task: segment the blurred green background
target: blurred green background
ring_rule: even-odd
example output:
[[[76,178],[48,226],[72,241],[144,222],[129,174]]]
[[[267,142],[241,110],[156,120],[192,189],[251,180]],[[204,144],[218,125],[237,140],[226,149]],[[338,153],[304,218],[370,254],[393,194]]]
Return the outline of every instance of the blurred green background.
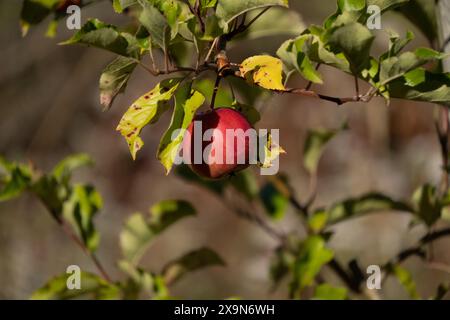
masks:
[[[26,38],[21,37],[19,22],[21,0],[2,0],[0,6],[0,152],[9,159],[31,161],[39,168],[50,169],[60,159],[71,153],[85,152],[91,154],[96,163],[95,167],[78,172],[74,180],[93,182],[104,197],[105,207],[95,221],[102,236],[98,255],[112,276],[120,277],[115,263],[120,257],[118,234],[127,216],[136,211],[146,211],[151,204],[160,200],[177,198],[191,200],[200,214],[177,224],[157,238],[141,263],[157,271],[169,260],[189,250],[206,245],[216,250],[226,261],[227,266],[205,269],[182,279],[172,290],[172,296],[186,298],[226,298],[232,296],[256,299],[286,298],[284,285],[274,292],[270,290],[269,262],[276,243],[256,227],[236,217],[214,196],[196,186],[184,182],[173,174],[165,176],[164,169],[155,156],[160,137],[170,121],[170,114],[166,113],[159,123],[142,131],[145,144],[136,161],[132,162],[126,143],[115,129],[122,114],[134,99],[154,86],[156,80],[140,69],[134,73],[125,94],[119,96],[110,112],[102,112],[98,99],[98,78],[102,70],[114,57],[103,51],[79,46],[71,47],[56,46],[59,41],[68,38],[71,33],[61,26],[57,39],[44,38],[45,24],[32,30]],[[261,128],[280,128],[280,143],[288,153],[281,157],[280,171],[288,174],[300,200],[307,197],[308,177],[302,166],[301,156],[306,131],[311,128],[337,128],[347,119],[351,129],[339,135],[327,148],[320,165],[317,205],[324,205],[349,196],[356,196],[371,190],[382,191],[400,199],[408,198],[417,187],[425,182],[438,183],[440,176],[440,152],[433,121],[434,105],[394,100],[388,108],[379,97],[367,104],[355,103],[337,107],[331,103],[295,96],[277,95],[258,106],[262,114]],[[65,272],[67,265],[76,264],[86,271],[96,271],[91,262],[63,233],[41,205],[29,195],[0,205],[0,298],[27,298],[50,277]],[[339,260],[346,262],[357,256],[362,267],[372,264],[382,264],[402,249],[415,242],[425,231],[419,227],[408,229],[410,218],[404,214],[381,213],[348,221],[337,226],[331,244]],[[432,295],[439,283],[450,280],[449,274],[429,268],[412,257],[406,264],[416,279],[419,291],[425,296]],[[272,55],[287,37],[271,37],[258,40],[241,41],[230,48],[229,57],[233,62],[263,51]],[[301,14],[305,25],[321,23],[335,8],[335,0],[311,1],[291,0],[291,7]],[[315,89],[327,94],[341,96],[353,96],[353,78],[338,71],[323,66],[324,85]],[[109,2],[102,2],[84,9],[82,21],[92,17],[115,24],[125,23],[127,19],[114,13]],[[412,46],[427,45],[425,38],[399,14],[390,13],[382,17],[383,29],[391,28],[403,35],[409,28],[417,34]],[[394,279],[390,278],[383,286],[383,298],[407,298],[407,294]],[[450,240],[440,240],[434,244],[434,258],[439,262],[450,263]],[[286,231],[301,227],[293,212],[288,211],[284,220],[275,223],[278,228]],[[387,36],[380,30],[374,48],[381,53],[387,46]],[[294,79],[292,86],[305,86],[304,80]],[[325,276],[335,283],[339,283],[332,274],[325,271]]]

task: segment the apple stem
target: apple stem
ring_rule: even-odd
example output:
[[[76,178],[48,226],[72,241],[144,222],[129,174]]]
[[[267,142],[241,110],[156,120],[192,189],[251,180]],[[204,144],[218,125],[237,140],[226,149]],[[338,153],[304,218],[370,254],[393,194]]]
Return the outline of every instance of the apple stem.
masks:
[[[215,104],[215,102],[217,94],[220,84],[220,82],[222,78],[220,75],[217,75],[213,91],[211,99],[210,109],[213,110],[214,110]]]

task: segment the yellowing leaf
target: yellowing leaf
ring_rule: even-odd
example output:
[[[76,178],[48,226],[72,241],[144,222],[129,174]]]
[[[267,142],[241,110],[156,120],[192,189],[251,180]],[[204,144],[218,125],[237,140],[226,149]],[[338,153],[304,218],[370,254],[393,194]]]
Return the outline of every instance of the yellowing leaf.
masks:
[[[171,123],[168,129],[163,136],[159,145],[157,157],[164,166],[166,170],[166,174],[168,175],[174,163],[180,146],[183,140],[184,132],[192,121],[198,108],[204,103],[205,97],[199,92],[191,89],[191,82],[178,89],[175,95],[175,108],[173,114]],[[178,130],[173,140],[172,137],[176,130]]]
[[[274,161],[277,160],[280,155],[281,154],[285,154],[286,152],[282,147],[272,140],[272,136],[269,134],[267,138],[267,142],[264,146],[264,157],[263,159],[259,159],[259,161],[258,165],[263,168],[268,168],[272,167]]]
[[[241,75],[247,79],[251,79],[256,84],[264,88],[271,90],[286,90],[282,82],[282,64],[281,60],[267,55],[260,55],[248,58],[241,63],[240,69]]]
[[[172,96],[179,84],[179,79],[170,79],[160,83],[153,89],[142,96],[132,104],[123,116],[117,128],[117,129],[126,140],[127,142],[133,159],[136,159],[136,154],[142,147],[144,143],[143,142],[139,135],[143,127],[150,123],[151,124],[156,122],[164,111],[168,109],[167,101],[171,99]]]

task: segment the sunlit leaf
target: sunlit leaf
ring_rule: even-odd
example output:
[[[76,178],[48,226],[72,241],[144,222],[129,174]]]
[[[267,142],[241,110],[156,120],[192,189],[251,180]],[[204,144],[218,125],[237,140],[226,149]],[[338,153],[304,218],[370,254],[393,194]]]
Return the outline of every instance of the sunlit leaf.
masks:
[[[406,269],[399,265],[394,265],[393,267],[392,265],[393,271],[393,273],[412,299],[420,299],[420,296],[417,290],[416,285],[413,278],[412,279],[412,274]]]
[[[345,300],[348,298],[347,293],[347,289],[343,287],[335,287],[328,284],[320,284],[322,285],[318,285],[315,289],[314,295],[312,299],[325,300]]]
[[[278,141],[273,141],[272,136],[269,132],[266,137],[266,142],[262,147],[263,149],[263,158],[259,158],[258,161],[258,166],[262,167],[263,168],[271,168],[274,164],[274,162],[279,160],[279,156],[286,153],[286,151],[276,142]],[[258,156],[260,156],[260,152],[258,152]]]
[[[107,282],[95,274],[84,272],[80,272],[80,289],[69,289],[67,284],[70,280],[71,274],[67,273],[56,277],[47,282],[44,286],[33,293],[30,299],[41,300],[61,300],[85,298],[100,299],[120,299],[121,297],[120,289],[115,285]]]
[[[184,136],[184,132],[192,121],[198,108],[204,103],[205,97],[199,92],[191,89],[191,83],[188,83],[178,89],[175,95],[175,107],[170,125],[168,129],[164,134],[160,142],[157,156],[160,162],[164,165],[167,174],[169,173],[174,163]],[[176,130],[179,130],[176,136],[172,137]]]
[[[264,88],[271,90],[283,90],[285,89],[282,82],[282,62],[278,59],[270,56],[264,55],[259,55],[248,58],[242,62],[240,67],[241,75],[247,79],[252,81],[256,84]]]
[[[90,251],[96,251],[100,238],[100,236],[94,225],[93,219],[103,205],[102,199],[99,193],[91,186],[79,185],[75,185],[69,198],[63,205],[63,218],[69,222],[86,247]]]
[[[412,212],[413,209],[408,205],[402,202],[394,200],[387,196],[380,193],[368,193],[356,198],[351,198],[335,204],[328,210],[328,223],[333,224],[353,217],[357,217],[365,214],[383,211],[397,211]]]
[[[293,273],[293,280],[290,287],[291,295],[296,295],[298,290],[301,290],[306,287],[312,285],[316,276],[320,271],[323,265],[331,261],[334,255],[332,251],[326,247],[324,239],[319,236],[310,236],[301,243],[299,254],[296,258]]]
[[[90,165],[94,164],[92,158],[87,154],[76,154],[69,156],[64,159],[57,164],[54,168],[52,173],[57,180],[62,181],[70,179],[71,173],[75,170],[81,167]]]
[[[24,165],[7,161],[5,158],[0,157],[0,202],[9,200],[14,198],[18,196],[29,187],[32,179],[32,171],[31,167]]]
[[[168,108],[167,100],[168,102],[172,97],[179,84],[179,79],[170,79],[160,83],[153,89],[142,96],[132,104],[123,116],[117,128],[117,129],[126,140],[128,144],[133,159],[136,159],[136,154],[142,147],[144,143],[140,136],[141,129],[148,124],[155,123],[159,118]]]

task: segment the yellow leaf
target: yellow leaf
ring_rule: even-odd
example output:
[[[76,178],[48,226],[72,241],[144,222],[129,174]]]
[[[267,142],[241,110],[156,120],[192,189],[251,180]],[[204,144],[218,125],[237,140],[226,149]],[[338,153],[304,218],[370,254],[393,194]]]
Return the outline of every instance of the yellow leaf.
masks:
[[[267,137],[267,142],[264,146],[264,159],[259,159],[259,161],[258,165],[263,168],[268,168],[272,167],[273,163],[280,155],[281,154],[285,154],[286,152],[280,145],[273,141],[272,142],[272,137],[269,132],[269,134]]]
[[[117,129],[126,140],[127,142],[133,159],[135,159],[137,151],[141,149],[144,144],[139,135],[143,127],[150,123],[151,124],[157,121],[163,112],[168,109],[167,101],[170,100],[173,94],[177,88],[179,83],[179,79],[170,79],[158,84],[154,89],[143,95],[131,105],[121,119]]]
[[[249,79],[249,75],[254,83],[264,88],[271,90],[286,90],[282,82],[282,64],[281,60],[267,55],[260,55],[248,58],[241,63],[240,69],[241,75],[245,78]]]

